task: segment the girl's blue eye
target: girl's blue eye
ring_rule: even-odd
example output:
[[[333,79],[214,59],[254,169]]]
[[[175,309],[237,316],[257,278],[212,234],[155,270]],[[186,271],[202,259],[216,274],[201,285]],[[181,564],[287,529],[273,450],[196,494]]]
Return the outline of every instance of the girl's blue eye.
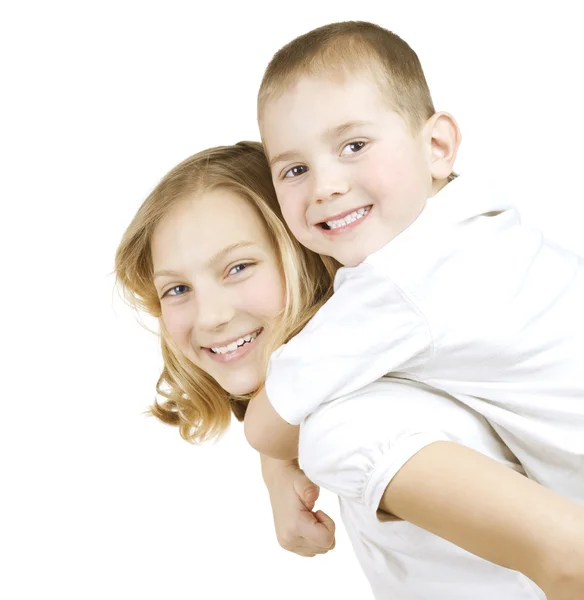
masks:
[[[284,175],[285,178],[292,178],[297,177],[303,174],[307,171],[307,167],[301,165],[297,165],[288,170]]]
[[[182,295],[188,291],[188,286],[184,285],[178,285],[171,288],[165,292],[164,296],[178,296]]]
[[[352,142],[346,145],[343,149],[341,154],[345,155],[348,154],[353,154],[357,153],[363,149],[365,147],[366,143],[362,141],[357,141],[359,142]],[[350,149],[350,151],[346,152],[347,149]]]
[[[242,263],[237,265],[236,265],[231,268],[228,273],[228,275],[234,275],[239,273],[245,270],[252,263]]]

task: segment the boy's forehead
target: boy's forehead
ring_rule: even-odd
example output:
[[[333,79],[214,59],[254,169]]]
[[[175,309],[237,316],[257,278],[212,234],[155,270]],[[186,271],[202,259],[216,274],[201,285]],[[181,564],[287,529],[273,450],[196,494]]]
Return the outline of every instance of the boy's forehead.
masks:
[[[387,93],[373,76],[368,73],[352,73],[333,71],[325,73],[310,75],[301,75],[283,84],[278,93],[265,102],[259,121],[259,127],[264,142],[274,142],[273,137],[281,135],[298,127],[327,130],[333,127],[341,127],[344,123],[366,121],[374,109],[391,109],[391,104],[385,97]],[[304,123],[296,123],[294,119],[302,117]]]
[[[335,68],[326,71],[313,73],[301,73],[290,77],[281,83],[278,88],[264,104],[263,112],[271,106],[291,96],[298,96],[303,93],[309,92],[326,86],[334,92],[335,88],[338,93],[343,93],[344,89],[354,84],[364,85],[370,88],[371,95],[378,95],[385,91],[380,83],[383,79],[379,69],[364,69],[360,71],[339,68]]]

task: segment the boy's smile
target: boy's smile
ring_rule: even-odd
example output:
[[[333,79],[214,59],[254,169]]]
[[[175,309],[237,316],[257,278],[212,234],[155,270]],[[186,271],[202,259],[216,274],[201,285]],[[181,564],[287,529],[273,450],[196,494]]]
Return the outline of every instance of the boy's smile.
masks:
[[[426,199],[432,195],[432,182],[430,143],[423,125],[415,136],[403,117],[393,110],[372,75],[349,75],[342,79],[303,76],[282,94],[268,103],[261,117],[260,126],[283,216],[295,237],[304,245],[314,251],[331,256],[348,266],[359,264],[369,255],[382,247],[412,223],[423,209]]]

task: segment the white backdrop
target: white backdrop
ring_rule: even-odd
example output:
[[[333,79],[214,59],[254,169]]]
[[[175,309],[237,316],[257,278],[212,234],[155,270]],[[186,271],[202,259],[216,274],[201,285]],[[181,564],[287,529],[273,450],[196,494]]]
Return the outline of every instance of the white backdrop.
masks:
[[[576,2],[479,1],[239,2],[58,1],[14,3],[0,8],[1,111],[0,144],[2,358],[1,468],[0,597],[10,600],[41,598],[77,599],[270,598],[370,598],[370,592],[340,525],[335,496],[323,494],[320,506],[339,523],[337,548],[326,556],[303,560],[278,548],[256,454],[246,446],[238,424],[219,443],[195,448],[182,441],[175,430],[141,414],[152,400],[160,366],[157,339],[138,325],[134,315],[115,296],[111,274],[116,246],[133,213],[161,176],[183,158],[208,146],[258,138],[254,98],[264,68],[274,51],[297,35],[333,20],[372,20],[402,35],[420,55],[438,109],[454,113],[464,133],[457,171],[478,170],[499,181],[522,209],[526,221],[543,225],[550,236],[584,255],[582,169],[584,161],[583,76],[584,41]]]

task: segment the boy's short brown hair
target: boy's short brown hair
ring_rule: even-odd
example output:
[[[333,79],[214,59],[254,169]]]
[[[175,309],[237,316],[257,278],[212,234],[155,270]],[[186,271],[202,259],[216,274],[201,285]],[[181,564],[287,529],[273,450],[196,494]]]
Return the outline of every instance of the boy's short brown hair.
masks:
[[[369,71],[379,84],[392,109],[402,115],[414,130],[433,115],[435,111],[428,86],[418,57],[409,45],[397,35],[373,23],[354,21],[329,24],[313,30],[294,39],[276,53],[266,68],[258,95],[258,119],[261,124],[261,115],[267,103],[281,94],[285,88],[302,75],[343,75]]]

